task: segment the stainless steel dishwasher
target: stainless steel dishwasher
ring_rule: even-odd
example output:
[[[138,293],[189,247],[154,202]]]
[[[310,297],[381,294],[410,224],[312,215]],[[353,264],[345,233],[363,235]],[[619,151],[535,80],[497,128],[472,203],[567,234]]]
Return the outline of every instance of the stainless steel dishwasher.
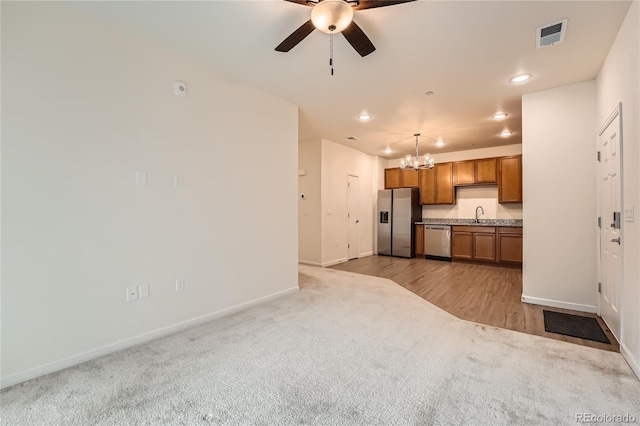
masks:
[[[451,261],[451,226],[447,225],[424,225],[424,249],[425,257],[427,258]]]

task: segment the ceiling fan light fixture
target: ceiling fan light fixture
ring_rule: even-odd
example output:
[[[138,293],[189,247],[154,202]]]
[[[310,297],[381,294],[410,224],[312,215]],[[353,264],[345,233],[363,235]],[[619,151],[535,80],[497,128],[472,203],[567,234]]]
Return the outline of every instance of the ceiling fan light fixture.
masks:
[[[325,33],[337,33],[341,32],[351,24],[354,15],[352,7],[348,3],[343,0],[323,0],[313,7],[311,14],[311,20],[316,29]]]

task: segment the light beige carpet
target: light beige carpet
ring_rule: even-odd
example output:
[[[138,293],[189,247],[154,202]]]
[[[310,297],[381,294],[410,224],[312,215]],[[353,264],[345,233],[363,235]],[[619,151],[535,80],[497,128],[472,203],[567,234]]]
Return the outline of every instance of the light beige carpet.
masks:
[[[459,320],[388,280],[344,272],[300,266],[301,291],[149,343],[125,350],[13,387],[0,393],[2,425],[158,425],[162,424],[191,425],[223,424],[236,425],[421,425],[576,424],[576,415],[630,415],[640,422],[640,383],[619,354],[603,351]]]

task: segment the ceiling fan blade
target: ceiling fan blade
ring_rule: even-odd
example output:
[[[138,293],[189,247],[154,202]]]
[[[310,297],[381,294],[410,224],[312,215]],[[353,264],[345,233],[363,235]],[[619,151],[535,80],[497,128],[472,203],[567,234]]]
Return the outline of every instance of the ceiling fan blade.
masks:
[[[276,51],[283,52],[288,52],[310,34],[315,28],[311,20],[309,20],[301,26],[290,35],[281,43],[275,48]]]
[[[311,4],[306,0],[285,0],[285,1],[302,5],[307,6],[313,6],[313,4]]]
[[[376,50],[374,46],[370,40],[358,25],[353,20],[350,25],[346,29],[342,31],[342,34],[355,50],[363,57],[368,55]]]
[[[404,3],[412,2],[417,0],[359,0],[359,4],[353,8],[356,10],[361,10],[382,7],[391,6]]]

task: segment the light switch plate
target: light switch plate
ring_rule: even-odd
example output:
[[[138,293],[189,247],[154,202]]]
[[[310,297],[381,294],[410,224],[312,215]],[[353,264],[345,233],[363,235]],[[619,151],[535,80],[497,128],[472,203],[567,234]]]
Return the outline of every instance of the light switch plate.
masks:
[[[147,172],[138,170],[137,172],[136,170],[136,185],[141,186],[146,186],[147,184]]]
[[[634,220],[634,205],[626,205],[624,209],[624,218],[626,222],[633,222]]]
[[[183,291],[184,291],[185,287],[185,280],[183,279],[177,279],[176,282],[176,292]]]
[[[138,286],[138,290],[139,296],[140,299],[147,298],[150,296],[149,284],[146,284]]]
[[[183,177],[181,176],[176,175],[175,177],[174,175],[174,187],[179,188],[183,187]]]

